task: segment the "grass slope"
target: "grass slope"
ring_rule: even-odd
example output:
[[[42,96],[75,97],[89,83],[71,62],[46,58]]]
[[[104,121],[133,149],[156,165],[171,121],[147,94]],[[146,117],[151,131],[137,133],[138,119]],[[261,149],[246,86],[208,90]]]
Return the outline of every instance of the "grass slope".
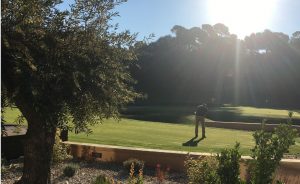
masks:
[[[153,122],[127,119],[123,119],[119,122],[111,119],[93,127],[93,133],[87,136],[86,134],[77,134],[71,133],[69,136],[69,140],[71,141],[101,144],[117,145],[122,146],[148,148],[161,149],[185,151],[196,152],[218,152],[222,149],[232,147],[236,141],[241,143],[241,150],[243,155],[249,155],[254,143],[252,136],[253,132],[213,128],[207,128],[207,138],[199,142],[197,146],[183,146],[182,144],[190,140],[194,135],[194,128],[192,125],[176,124]],[[290,149],[291,153],[296,154],[300,154],[300,138],[297,138],[297,144]]]

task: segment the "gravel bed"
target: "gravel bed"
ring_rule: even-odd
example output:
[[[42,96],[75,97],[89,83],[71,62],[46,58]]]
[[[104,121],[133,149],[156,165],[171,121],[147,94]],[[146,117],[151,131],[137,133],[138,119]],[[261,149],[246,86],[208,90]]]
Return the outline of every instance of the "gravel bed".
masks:
[[[103,174],[118,181],[125,183],[129,175],[123,170],[123,166],[121,164],[113,163],[88,162],[82,161],[70,161],[68,162],[61,163],[52,166],[51,171],[51,180],[53,184],[91,184],[95,179],[99,175]],[[23,165],[21,159],[11,162],[10,166],[11,167],[1,171],[1,183],[6,184],[12,184],[22,176],[22,169]],[[163,183],[168,184],[175,184],[188,183],[186,175],[183,173],[178,172],[170,171],[166,177]],[[63,175],[63,170],[64,166],[70,162],[79,164],[79,169],[73,177],[69,178]],[[147,166],[144,170],[144,184],[159,183],[155,175],[155,169],[147,168]]]

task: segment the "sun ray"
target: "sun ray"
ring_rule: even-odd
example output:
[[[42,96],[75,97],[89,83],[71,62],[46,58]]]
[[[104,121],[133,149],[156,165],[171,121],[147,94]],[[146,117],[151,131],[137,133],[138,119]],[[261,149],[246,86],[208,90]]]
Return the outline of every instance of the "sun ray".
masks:
[[[225,0],[208,0],[207,3],[207,10],[209,19],[212,24],[217,23],[223,23],[231,28],[231,32],[236,33],[239,37],[243,37],[253,32],[263,31],[265,29],[272,23],[273,14],[276,8],[277,0]]]

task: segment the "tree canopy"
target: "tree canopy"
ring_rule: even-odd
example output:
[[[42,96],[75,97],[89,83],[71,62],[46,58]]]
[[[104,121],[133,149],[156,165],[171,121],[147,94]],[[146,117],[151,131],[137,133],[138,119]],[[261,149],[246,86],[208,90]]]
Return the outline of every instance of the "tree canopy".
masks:
[[[190,104],[198,104],[202,102],[220,104],[227,103],[241,105],[245,105],[281,107],[299,107],[300,86],[298,84],[300,80],[300,62],[299,31],[295,32],[291,38],[287,35],[283,33],[266,30],[262,32],[251,34],[243,39],[238,39],[236,35],[229,32],[229,28],[225,25],[219,23],[215,25],[203,24],[202,27],[195,27],[188,29],[176,24],[171,30],[173,35],[164,36],[153,42],[143,47],[139,59],[140,68],[132,68],[134,75],[138,82],[136,88],[148,94],[148,99],[139,103]]]
[[[79,0],[71,7],[71,11],[60,11],[56,9],[57,1],[2,1],[2,79],[3,87],[10,100],[18,105],[19,100],[31,106],[44,116],[49,116],[49,121],[53,116],[52,112],[59,117],[64,116],[66,110],[72,115],[75,125],[79,128],[91,122],[91,117],[95,114],[101,118],[118,114],[117,108],[121,105],[132,101],[137,95],[130,86],[132,79],[127,69],[131,62],[136,57],[134,53],[135,36],[126,31],[118,34],[108,22],[117,13],[111,11],[114,5],[121,2],[105,1],[87,1]]]

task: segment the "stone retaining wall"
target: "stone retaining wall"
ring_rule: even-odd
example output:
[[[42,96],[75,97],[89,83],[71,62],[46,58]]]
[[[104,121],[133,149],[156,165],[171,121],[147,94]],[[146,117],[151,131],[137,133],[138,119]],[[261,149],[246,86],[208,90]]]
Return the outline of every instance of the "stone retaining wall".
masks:
[[[155,167],[158,163],[163,167],[169,167],[173,170],[181,171],[185,172],[184,162],[189,152],[179,151],[160,150],[150,149],[133,148],[127,147],[105,145],[91,144],[71,142],[63,142],[66,144],[70,145],[71,153],[75,158],[79,158],[89,160],[101,161],[106,162],[117,162],[121,163],[126,160],[130,158],[136,158],[145,161],[146,165],[150,167]],[[279,167],[276,172],[276,178],[286,181],[286,183],[293,184],[300,183],[300,159],[283,159],[281,162]],[[241,163],[241,176],[244,180],[247,176],[247,167],[245,163],[251,157],[243,156]],[[190,152],[190,156],[194,157],[205,156],[212,156],[208,153],[200,153]]]

